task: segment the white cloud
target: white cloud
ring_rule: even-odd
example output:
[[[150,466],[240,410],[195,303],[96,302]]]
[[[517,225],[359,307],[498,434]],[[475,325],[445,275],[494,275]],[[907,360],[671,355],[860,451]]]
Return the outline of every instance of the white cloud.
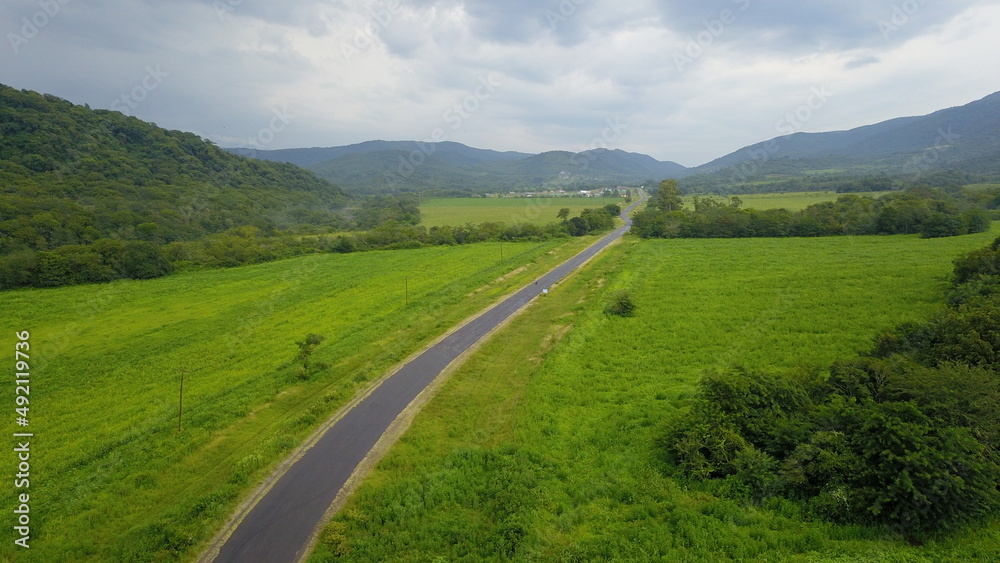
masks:
[[[966,103],[1000,89],[1000,72],[991,57],[999,51],[1000,7],[989,1],[930,2],[890,0],[844,3],[827,0],[718,0],[702,3],[656,0],[626,3],[603,0],[500,1],[418,0],[306,0],[278,3],[235,1],[78,0],[68,4],[15,53],[9,37],[40,8],[30,0],[15,0],[0,7],[0,30],[8,43],[0,46],[0,83],[52,93],[94,107],[106,107],[141,84],[149,66],[170,74],[130,112],[166,127],[191,130],[227,144],[258,137],[279,110],[295,117],[270,138],[268,148],[339,145],[373,139],[427,139],[441,128],[451,140],[485,148],[528,151],[590,148],[612,121],[628,126],[608,144],[693,166],[781,133],[777,123],[807,102],[812,88],[824,86],[834,94],[800,126],[809,131],[841,129]],[[481,80],[497,83],[487,97],[482,95]],[[678,53],[691,61],[678,65]]]

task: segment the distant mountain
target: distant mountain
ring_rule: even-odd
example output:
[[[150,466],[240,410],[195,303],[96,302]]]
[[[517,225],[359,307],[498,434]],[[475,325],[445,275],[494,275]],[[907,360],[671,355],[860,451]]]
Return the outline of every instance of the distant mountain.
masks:
[[[749,146],[693,169],[696,174],[717,174],[736,171],[795,173],[813,170],[837,169],[894,174],[910,174],[933,170],[960,169],[969,172],[1000,173],[1000,91],[968,105],[942,110],[925,116],[899,118],[850,130],[822,133],[796,133]]]
[[[455,142],[446,142],[424,145],[409,141],[391,141],[375,140],[352,145],[336,147],[269,150],[259,150],[247,148],[227,149],[239,155],[273,161],[286,162],[305,168],[310,168],[328,161],[350,155],[395,151],[408,153],[414,151],[427,152],[426,146],[434,146],[433,153],[447,161],[459,165],[464,165],[515,160],[531,156],[525,153],[501,152],[491,150],[475,149]]]
[[[1000,178],[1000,92],[972,103],[918,117],[904,117],[849,130],[820,133],[795,133],[752,145],[693,169],[671,162],[662,162],[646,155],[603,149],[581,152],[553,151],[535,155],[478,149],[452,142],[375,141],[340,147],[260,151],[229,149],[236,153],[267,160],[288,162],[307,168],[348,191],[370,193],[398,191],[476,193],[545,188],[597,187],[683,177],[688,188],[710,190],[724,182],[732,189],[733,180],[744,183],[771,176],[793,177],[816,172],[837,173],[847,176],[893,175],[902,176],[952,170]]]
[[[516,152],[501,152],[474,148],[455,142],[434,143],[371,141],[343,147],[257,151],[246,149],[229,149],[234,152],[266,160],[284,161],[304,166],[346,190],[363,193],[375,193],[391,191],[434,191],[477,193],[559,187],[603,186],[619,183],[633,183],[687,174],[687,168],[672,162],[661,162],[648,156],[616,150],[599,149],[578,153],[555,151],[534,155]]]
[[[633,182],[686,174],[687,168],[672,162],[662,162],[645,155],[630,153],[620,150],[598,149],[579,153],[560,151],[548,152],[507,164],[503,168],[533,184],[543,185],[555,182]]]

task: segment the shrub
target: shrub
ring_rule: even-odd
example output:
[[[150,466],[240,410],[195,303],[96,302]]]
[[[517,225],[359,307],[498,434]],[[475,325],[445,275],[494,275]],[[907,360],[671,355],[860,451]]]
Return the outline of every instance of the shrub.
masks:
[[[940,428],[912,402],[893,402],[875,405],[863,411],[864,420],[851,439],[861,458],[854,482],[867,511],[879,522],[911,539],[938,529],[947,528],[983,515],[996,508],[999,499],[996,485],[1000,476],[997,465],[983,457],[983,446],[973,438],[968,429],[950,427]]]
[[[605,313],[622,317],[630,317],[634,315],[636,307],[630,293],[626,290],[620,290],[613,293],[605,309]]]
[[[124,250],[123,271],[123,276],[132,279],[152,279],[170,274],[174,270],[161,251],[156,245],[146,242],[134,241],[126,243]]]

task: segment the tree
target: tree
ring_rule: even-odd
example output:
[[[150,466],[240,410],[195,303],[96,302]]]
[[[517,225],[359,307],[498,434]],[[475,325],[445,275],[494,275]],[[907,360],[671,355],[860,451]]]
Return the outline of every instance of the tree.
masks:
[[[656,195],[655,206],[662,211],[667,212],[680,210],[683,206],[681,199],[681,193],[679,189],[677,180],[673,179],[669,179],[661,182],[659,189]]]
[[[614,227],[614,219],[605,209],[584,209],[580,216],[584,221],[586,225],[586,233],[595,233],[609,230]]]
[[[569,234],[572,236],[582,236],[587,234],[587,223],[582,217],[574,217],[568,221]]]
[[[634,215],[632,232],[643,238],[665,237],[666,231],[666,219],[664,214],[652,209],[646,209]]]
[[[943,212],[935,212],[922,223],[921,228],[921,238],[934,238],[954,236],[967,234],[968,229],[965,223],[960,216],[948,214]]]
[[[38,264],[37,254],[33,250],[25,249],[4,256],[0,256],[0,289],[8,289],[22,286],[30,284]]]
[[[961,215],[966,224],[968,233],[976,233],[985,232],[989,230],[991,226],[991,219],[989,214],[984,209],[976,208],[971,208]]]
[[[314,350],[325,338],[320,334],[310,333],[301,341],[296,342],[299,349],[296,359],[302,363],[296,374],[302,379],[308,379],[310,373],[309,364],[310,358]]]
[[[124,247],[123,270],[123,276],[132,279],[152,279],[170,274],[174,269],[158,247],[151,243],[136,241],[129,241]]]
[[[560,209],[557,215],[557,219],[564,221],[567,221],[570,213],[570,209],[565,207]]]

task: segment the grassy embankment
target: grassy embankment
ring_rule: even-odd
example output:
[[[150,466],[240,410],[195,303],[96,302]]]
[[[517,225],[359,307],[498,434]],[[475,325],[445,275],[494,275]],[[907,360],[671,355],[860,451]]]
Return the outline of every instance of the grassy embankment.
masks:
[[[459,226],[467,223],[502,222],[508,224],[527,223],[541,226],[559,221],[556,217],[561,208],[570,208],[570,217],[577,216],[586,208],[599,208],[609,204],[621,204],[624,208],[623,199],[619,198],[442,198],[423,201],[420,206],[422,225],[427,227],[438,226]]]
[[[472,313],[543,272],[595,238],[504,245],[504,265],[495,243],[404,251],[312,256],[243,268],[182,273],[156,280],[0,293],[0,328],[12,359],[16,332],[30,331],[31,399],[28,428],[15,428],[13,412],[7,421],[8,432],[31,431],[31,551],[14,547],[10,526],[0,549],[0,561],[12,557],[19,561],[106,561],[191,559],[228,516],[236,504],[314,427],[388,369]],[[320,372],[303,381],[296,372],[297,343],[311,332],[326,337],[310,359]],[[179,381],[183,370],[183,431],[178,431]],[[12,486],[3,495],[3,506],[15,508]],[[7,389],[8,404],[14,407],[12,383]],[[408,284],[409,307],[403,305]]]
[[[916,547],[879,529],[836,525],[807,518],[793,502],[773,501],[764,506],[749,506],[708,494],[698,486],[674,479],[655,444],[664,423],[684,405],[702,373],[739,364],[752,368],[819,369],[867,348],[877,332],[905,321],[924,320],[942,305],[952,259],[988,244],[1000,233],[996,224],[991,233],[927,241],[911,236],[804,239],[626,241],[557,288],[492,339],[449,380],[326,531],[313,561],[328,561],[336,552],[358,561],[499,560],[510,558],[553,561],[629,560],[706,561],[926,561],[995,560],[1000,557],[1000,525],[993,522]],[[602,312],[610,291],[628,288],[638,308],[633,318],[610,317]]]

